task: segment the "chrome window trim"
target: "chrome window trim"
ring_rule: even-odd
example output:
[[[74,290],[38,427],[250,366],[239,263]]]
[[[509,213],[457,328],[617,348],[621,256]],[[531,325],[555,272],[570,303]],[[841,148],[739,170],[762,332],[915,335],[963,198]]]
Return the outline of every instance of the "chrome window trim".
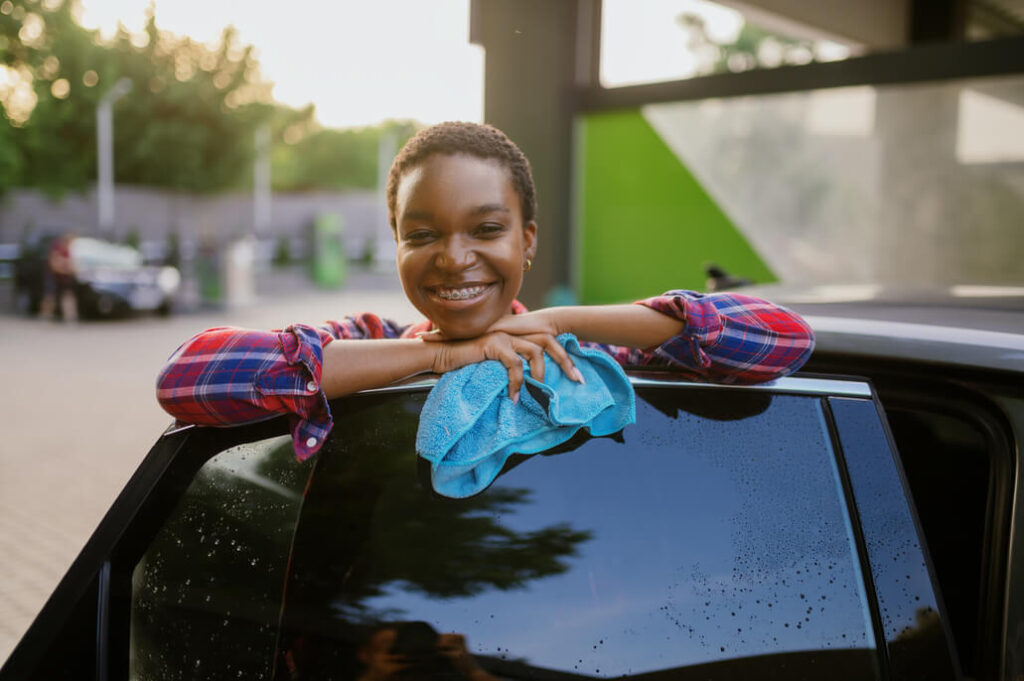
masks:
[[[760,384],[746,385],[703,383],[688,381],[666,374],[664,379],[658,379],[630,376],[630,381],[634,387],[661,387],[767,391],[777,393],[823,395],[869,398],[873,396],[870,384],[862,381],[791,376]],[[359,394],[378,394],[398,392],[429,390],[436,384],[438,378],[432,377],[405,384],[389,386],[361,391]]]
[[[870,398],[873,394],[870,385],[865,382],[850,380],[798,377],[790,376],[759,384],[748,385],[701,383],[679,380],[658,380],[635,377],[629,377],[634,387],[679,387],[766,391],[791,394],[804,394]]]
[[[173,422],[161,435],[161,437],[165,437],[197,428],[198,426],[194,424],[178,424]]]
[[[866,398],[872,398],[872,390],[869,384],[863,381],[791,376],[764,383],[752,385],[737,385],[693,382],[671,377],[671,374],[665,374],[665,378],[656,379],[633,376],[628,377],[635,388],[689,388],[766,391],[775,393]],[[361,391],[357,395],[370,395],[403,392],[417,392],[430,390],[437,382],[437,376],[431,376],[406,383]],[[165,437],[195,428],[192,424],[180,425],[172,424],[160,437]]]

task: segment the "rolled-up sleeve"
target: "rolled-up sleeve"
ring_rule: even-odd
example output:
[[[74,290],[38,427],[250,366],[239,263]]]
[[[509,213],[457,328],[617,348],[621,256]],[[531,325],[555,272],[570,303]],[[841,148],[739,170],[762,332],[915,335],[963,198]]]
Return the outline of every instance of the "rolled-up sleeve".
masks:
[[[297,458],[304,460],[320,449],[333,424],[331,413],[321,386],[323,348],[334,339],[328,331],[297,324],[280,331],[260,331],[227,327],[210,329],[191,338],[176,350],[159,373],[157,381],[157,398],[162,407],[180,422],[200,425],[229,426],[261,421],[282,414],[289,414],[294,448]]]
[[[684,324],[681,333],[657,347],[638,352],[632,359],[637,364],[655,363],[673,365],[696,378],[726,383],[757,383],[778,378],[796,371],[806,362],[814,348],[814,335],[809,325],[797,314],[783,307],[755,297],[733,293],[703,294],[691,291],[675,290],[637,303],[677,319]]]

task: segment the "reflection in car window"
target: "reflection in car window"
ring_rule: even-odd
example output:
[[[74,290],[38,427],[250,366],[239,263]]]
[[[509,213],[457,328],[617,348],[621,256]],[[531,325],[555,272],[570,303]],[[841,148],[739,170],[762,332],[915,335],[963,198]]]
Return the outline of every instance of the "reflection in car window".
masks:
[[[246,678],[269,678],[290,544],[303,492],[312,464],[296,464],[289,435],[227,449],[209,460],[197,474],[179,503],[133,572],[131,628],[131,678],[141,680]]]
[[[489,490],[465,500],[442,499],[433,494],[412,449],[422,396],[362,396],[334,408],[341,416],[311,484],[297,532],[283,618],[277,673],[310,678],[406,677],[420,664],[448,665],[456,677],[475,676],[474,667],[451,662],[466,657],[444,634],[457,634],[479,667],[505,678],[552,672],[605,676],[635,675],[663,670],[744,673],[786,668],[797,678],[802,665],[814,666],[816,677],[842,667],[841,679],[876,676],[873,632],[843,492],[820,402],[815,398],[687,388],[639,391],[637,422],[615,438],[574,441],[560,451],[513,462]],[[394,657],[411,645],[419,654]]]

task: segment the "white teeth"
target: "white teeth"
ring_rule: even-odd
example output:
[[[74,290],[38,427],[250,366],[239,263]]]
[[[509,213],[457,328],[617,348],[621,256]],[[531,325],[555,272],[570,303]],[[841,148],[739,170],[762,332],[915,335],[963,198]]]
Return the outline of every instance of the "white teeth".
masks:
[[[486,287],[482,285],[477,286],[462,288],[446,289],[436,288],[436,295],[442,299],[451,300],[463,300],[475,297],[481,293]]]

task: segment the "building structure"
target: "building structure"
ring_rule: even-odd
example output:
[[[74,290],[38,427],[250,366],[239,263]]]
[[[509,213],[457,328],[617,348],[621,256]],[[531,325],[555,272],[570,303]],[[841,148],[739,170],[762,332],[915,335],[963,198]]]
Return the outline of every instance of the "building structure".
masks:
[[[626,299],[677,286],[701,288],[709,261],[760,282],[780,280],[808,284],[900,285],[1003,284],[1024,282],[1019,216],[1024,208],[1024,92],[1024,2],[1020,0],[869,0],[862,2],[795,0],[726,1],[761,31],[798,40],[830,40],[847,48],[846,58],[621,86],[605,85],[603,44],[616,30],[610,11],[640,13],[641,7],[611,0],[472,0],[471,40],[485,48],[485,120],[506,131],[530,157],[538,187],[541,248],[523,295],[531,306],[561,298],[567,289],[587,303]]]

